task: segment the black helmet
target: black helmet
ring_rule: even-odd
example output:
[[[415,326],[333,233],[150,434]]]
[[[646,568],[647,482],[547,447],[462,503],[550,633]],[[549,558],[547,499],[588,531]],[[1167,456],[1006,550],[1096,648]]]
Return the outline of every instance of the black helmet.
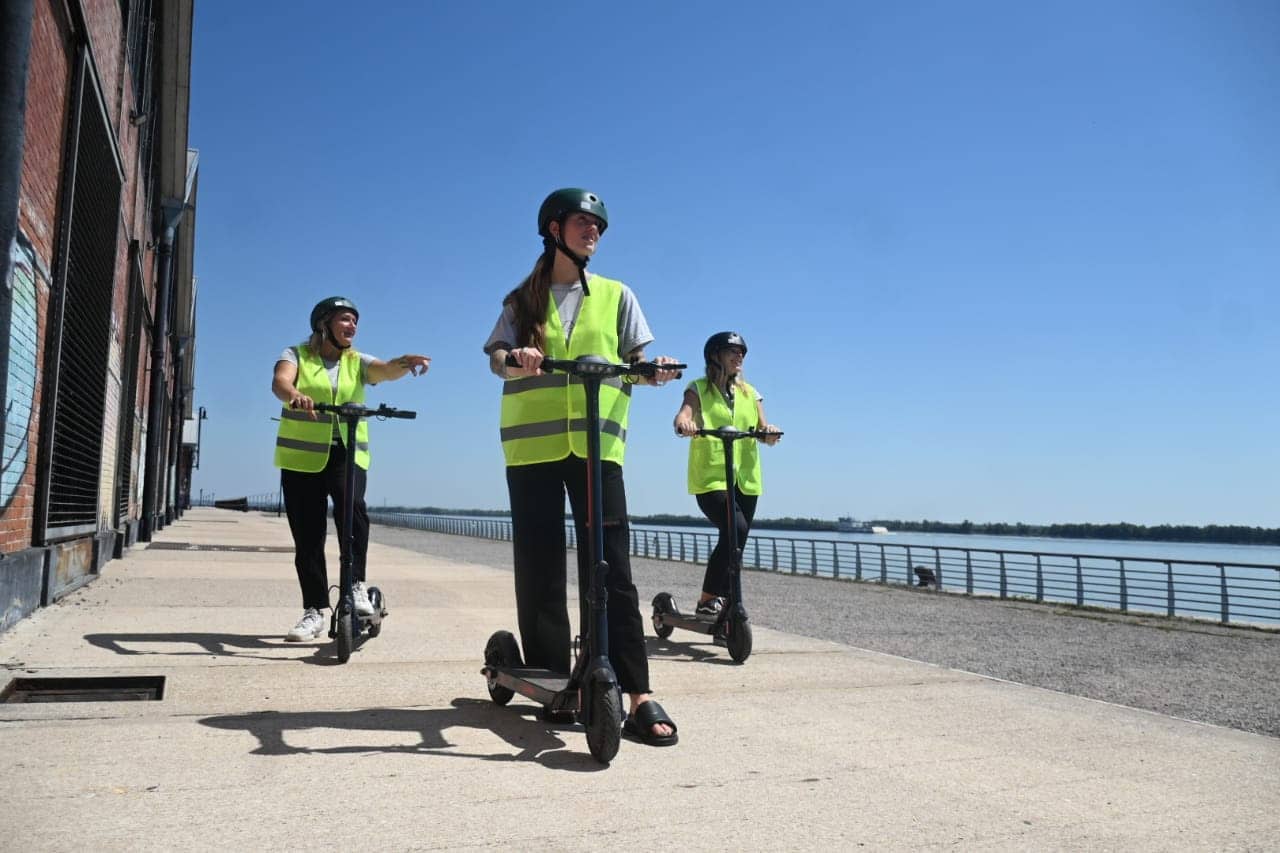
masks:
[[[740,347],[745,355],[747,348],[746,342],[737,332],[725,331],[712,335],[706,342],[703,349],[704,361],[710,362],[715,353],[728,347]]]
[[[359,320],[359,312],[355,304],[344,296],[332,296],[320,301],[312,310],[310,316],[310,327],[313,332],[321,331],[321,326],[328,317],[340,310],[350,310]]]
[[[554,191],[546,198],[539,209],[537,222],[539,235],[545,238],[550,238],[549,225],[552,221],[561,222],[568,214],[579,211],[584,211],[593,215],[600,220],[599,233],[603,234],[608,225],[608,215],[604,204],[596,194],[582,188],[562,188]]]

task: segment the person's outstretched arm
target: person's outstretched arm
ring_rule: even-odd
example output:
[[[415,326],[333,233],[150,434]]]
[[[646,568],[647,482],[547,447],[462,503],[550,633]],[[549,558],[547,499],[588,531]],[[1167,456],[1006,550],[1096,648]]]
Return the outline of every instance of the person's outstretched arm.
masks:
[[[386,361],[375,359],[367,365],[367,377],[371,383],[377,383],[385,381],[394,381],[411,373],[416,376],[425,374],[429,370],[431,358],[423,355],[408,354]]]

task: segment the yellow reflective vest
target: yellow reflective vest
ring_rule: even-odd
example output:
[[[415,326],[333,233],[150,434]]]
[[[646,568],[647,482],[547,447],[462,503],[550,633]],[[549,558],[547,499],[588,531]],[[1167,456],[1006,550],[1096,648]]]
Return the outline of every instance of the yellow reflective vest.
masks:
[[[322,471],[327,463],[332,442],[334,415],[315,412],[316,419],[312,421],[310,412],[284,407],[281,411],[274,458],[275,467],[296,471],[312,473]],[[361,358],[353,349],[345,351],[339,361],[338,387],[335,393],[322,359],[308,344],[298,346],[299,362],[295,385],[299,391],[317,402],[340,404],[350,402],[363,404],[365,399],[364,386],[361,380]],[[370,460],[367,422],[362,419],[356,429],[355,462],[362,469],[368,469]],[[339,424],[339,435],[346,446],[351,445],[348,426],[344,422]]]
[[[507,379],[504,383],[499,430],[507,466],[517,466],[560,460],[572,455],[587,458],[586,401],[582,380],[557,372],[536,376]],[[568,344],[554,299],[549,293],[545,325],[546,357],[571,360],[583,355],[597,355],[616,362],[620,357],[617,327],[622,290],[621,282],[593,275],[589,295],[584,295]],[[601,460],[623,464],[631,387],[617,378],[604,379],[600,388]]]
[[[759,427],[759,414],[756,402],[758,395],[753,387],[744,382],[733,384],[734,404],[732,412],[723,394],[704,377],[691,383],[689,387],[698,393],[701,409],[702,428],[712,429],[730,425],[744,431]],[[690,494],[700,494],[715,491],[726,491],[724,443],[718,438],[699,436],[691,439],[688,461],[688,489]],[[752,438],[734,441],[735,478],[737,487],[744,495],[762,495],[762,479],[758,442]]]

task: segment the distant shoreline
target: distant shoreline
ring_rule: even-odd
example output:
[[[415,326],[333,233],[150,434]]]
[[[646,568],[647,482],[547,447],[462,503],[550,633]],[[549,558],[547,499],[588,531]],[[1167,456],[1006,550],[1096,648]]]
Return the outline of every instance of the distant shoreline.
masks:
[[[1280,528],[1251,527],[1242,525],[1139,525],[1126,523],[1033,525],[1021,523],[974,523],[967,520],[959,523],[927,520],[865,519],[865,524],[882,526],[895,533],[907,532],[966,535],[1005,536],[1044,538],[1174,542],[1246,545],[1280,545]],[[756,519],[752,526],[756,530],[785,530],[819,532],[837,532],[837,521],[811,518]],[[462,510],[433,507],[385,507],[377,507],[381,511],[442,515],[507,518],[510,514],[504,510]],[[708,527],[708,522],[700,516],[660,514],[656,515],[631,515],[631,523],[659,526]]]

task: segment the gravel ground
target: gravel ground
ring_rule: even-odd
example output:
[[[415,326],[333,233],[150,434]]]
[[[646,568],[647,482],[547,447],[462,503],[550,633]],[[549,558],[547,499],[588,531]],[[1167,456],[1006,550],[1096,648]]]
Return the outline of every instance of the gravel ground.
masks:
[[[1223,626],[1191,620],[1135,616],[1028,602],[1009,602],[864,582],[841,581],[750,571],[744,575],[744,598],[755,625],[1072,694],[1280,738],[1280,632]],[[456,561],[503,568],[511,564],[511,543],[401,529],[374,524],[370,540]],[[633,558],[632,570],[646,615],[651,598],[660,591],[669,591],[686,611],[697,597],[703,568],[692,564]]]

